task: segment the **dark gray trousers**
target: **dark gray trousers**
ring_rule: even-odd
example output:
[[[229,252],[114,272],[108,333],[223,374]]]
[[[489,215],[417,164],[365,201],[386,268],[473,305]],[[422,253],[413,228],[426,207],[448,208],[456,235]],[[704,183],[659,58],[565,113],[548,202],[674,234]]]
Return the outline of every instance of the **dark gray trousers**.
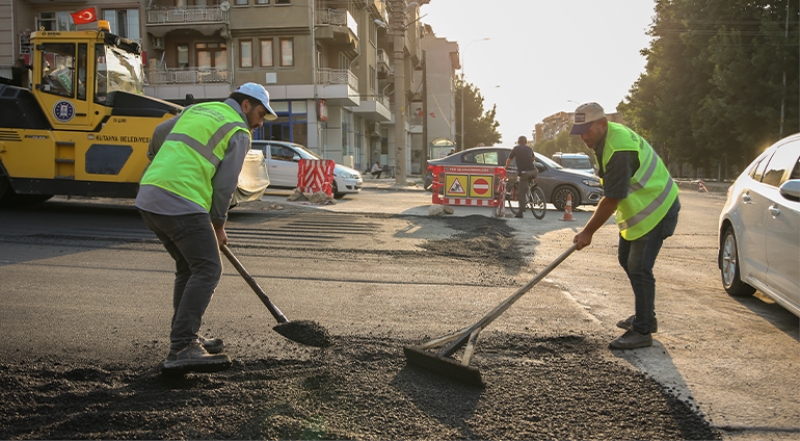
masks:
[[[208,214],[201,213],[175,216],[161,215],[139,210],[145,223],[157,236],[176,263],[175,281],[173,291],[173,308],[172,329],[170,334],[171,350],[177,352],[185,347],[198,336],[203,316],[210,302],[221,277],[222,270],[217,239]]]

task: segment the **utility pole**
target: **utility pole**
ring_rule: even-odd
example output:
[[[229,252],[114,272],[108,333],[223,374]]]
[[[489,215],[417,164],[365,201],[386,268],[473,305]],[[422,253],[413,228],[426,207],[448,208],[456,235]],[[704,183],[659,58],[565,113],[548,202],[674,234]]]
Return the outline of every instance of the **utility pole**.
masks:
[[[406,99],[405,80],[405,67],[404,63],[405,53],[406,10],[407,6],[406,0],[390,0],[389,4],[390,10],[391,27],[394,34],[393,50],[394,54],[394,89],[395,107],[394,111],[395,121],[395,165],[394,172],[396,185],[406,185],[406,148],[407,136],[405,128],[405,103]]]

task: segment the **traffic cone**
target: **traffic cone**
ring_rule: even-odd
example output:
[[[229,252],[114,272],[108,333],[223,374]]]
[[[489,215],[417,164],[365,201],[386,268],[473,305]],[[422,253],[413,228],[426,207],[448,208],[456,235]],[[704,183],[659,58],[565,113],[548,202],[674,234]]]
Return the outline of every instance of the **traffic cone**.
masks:
[[[571,191],[568,195],[566,204],[565,208],[565,212],[563,218],[558,220],[562,221],[566,221],[570,222],[574,221],[574,220],[572,216],[572,200]]]

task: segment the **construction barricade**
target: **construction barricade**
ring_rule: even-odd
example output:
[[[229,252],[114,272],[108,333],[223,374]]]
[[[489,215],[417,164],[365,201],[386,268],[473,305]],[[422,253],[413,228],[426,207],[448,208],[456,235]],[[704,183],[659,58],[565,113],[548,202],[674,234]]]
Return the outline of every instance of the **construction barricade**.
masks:
[[[439,165],[435,166],[428,166],[433,178],[431,189],[432,190],[432,204],[464,206],[475,206],[496,207],[500,201],[499,186],[506,176],[506,171],[504,167],[451,165]]]
[[[309,193],[313,194],[323,190],[329,197],[332,196],[332,186],[335,161],[323,159],[317,160],[300,159],[298,166],[298,189],[303,193]]]

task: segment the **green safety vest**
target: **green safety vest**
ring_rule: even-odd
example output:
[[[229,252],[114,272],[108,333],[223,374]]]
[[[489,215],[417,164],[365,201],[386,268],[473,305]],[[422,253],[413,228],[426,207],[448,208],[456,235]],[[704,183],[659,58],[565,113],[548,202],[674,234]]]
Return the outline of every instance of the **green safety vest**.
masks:
[[[664,217],[678,196],[678,187],[671,178],[666,167],[654,150],[646,140],[628,128],[618,123],[609,122],[607,135],[603,150],[602,165],[604,172],[610,159],[615,152],[622,151],[631,151],[637,153],[640,166],[631,177],[628,195],[620,201],[616,213],[616,220],[622,237],[630,241],[640,238],[653,229]]]
[[[154,185],[196,203],[210,211],[212,201],[213,189],[211,181],[228,148],[228,141],[236,132],[243,131],[250,136],[250,132],[241,116],[229,105],[219,102],[212,102],[193,105],[185,109],[154,158],[141,180],[141,185]]]

